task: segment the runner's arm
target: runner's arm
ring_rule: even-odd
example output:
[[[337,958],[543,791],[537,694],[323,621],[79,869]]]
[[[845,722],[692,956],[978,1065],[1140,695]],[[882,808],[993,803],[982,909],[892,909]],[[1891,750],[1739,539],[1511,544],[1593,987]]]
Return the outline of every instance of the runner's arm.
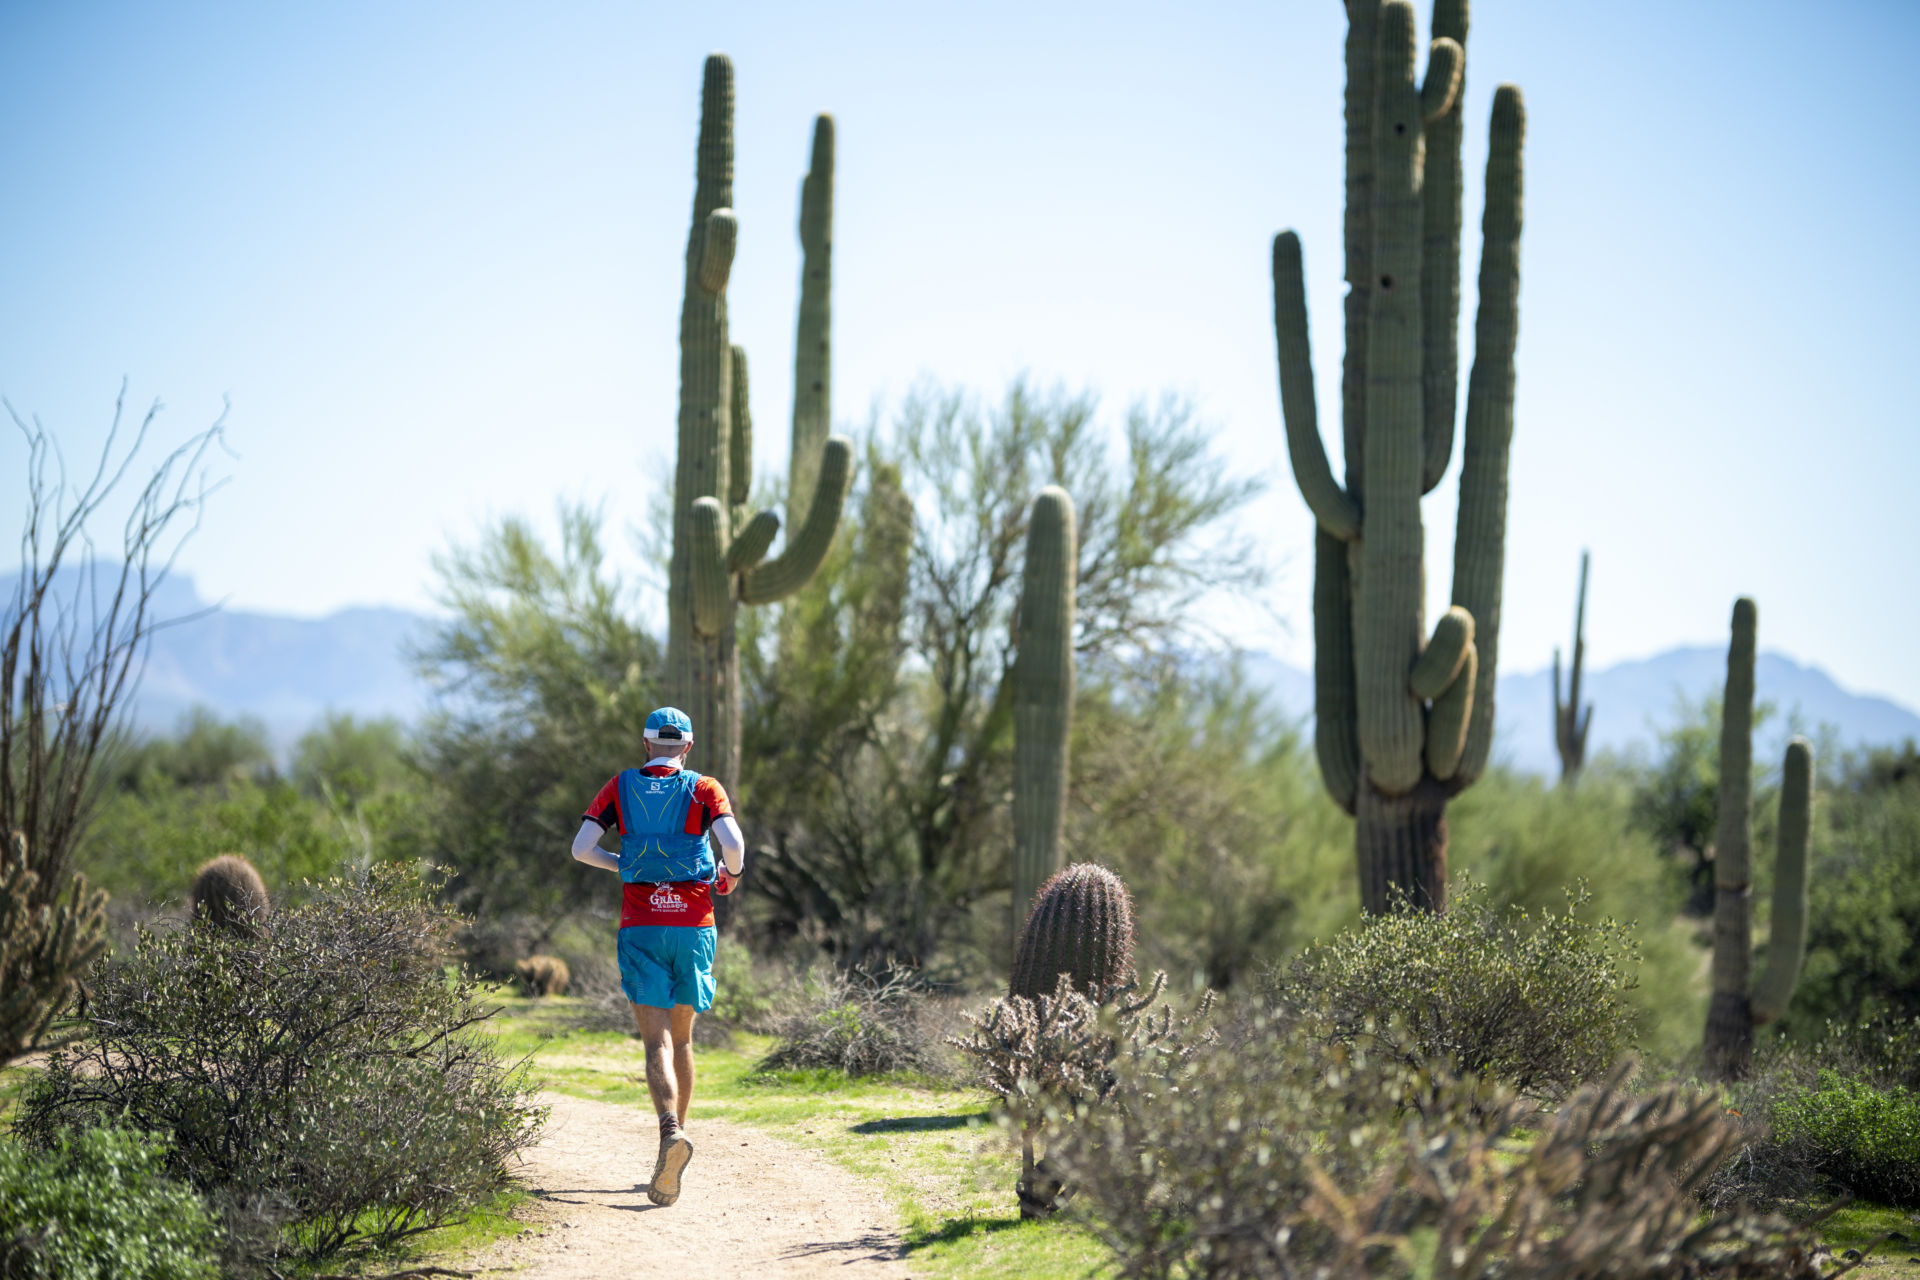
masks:
[[[745,850],[744,837],[735,819],[729,814],[723,814],[714,820],[711,830],[721,847],[724,864],[729,875],[738,876],[743,872]]]
[[[588,865],[608,870],[619,871],[619,860],[617,856],[599,847],[598,842],[605,829],[602,825],[591,819],[585,819],[572,842],[572,856],[577,860]]]

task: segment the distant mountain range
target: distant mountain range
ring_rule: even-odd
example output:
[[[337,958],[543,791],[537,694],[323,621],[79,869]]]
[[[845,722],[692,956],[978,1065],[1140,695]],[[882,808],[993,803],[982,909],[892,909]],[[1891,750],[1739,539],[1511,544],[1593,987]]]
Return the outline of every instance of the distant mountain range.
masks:
[[[156,633],[133,717],[138,728],[165,733],[196,705],[226,716],[251,716],[263,722],[275,742],[285,748],[327,711],[413,720],[427,706],[427,690],[409,655],[430,637],[435,622],[425,615],[391,608],[348,608],[314,620],[207,607],[185,575],[174,575],[157,602],[159,617],[188,619]],[[1673,724],[1684,703],[1717,694],[1724,680],[1724,650],[1694,646],[1586,673],[1586,695],[1596,707],[1588,752],[1652,752],[1660,730]],[[1778,710],[1756,746],[1763,756],[1776,755],[1788,732],[1830,729],[1840,747],[1895,745],[1920,735],[1920,714],[1885,698],[1850,693],[1821,669],[1763,652],[1756,663],[1757,696]],[[1560,765],[1553,745],[1551,671],[1500,674],[1496,758],[1524,771],[1552,775]],[[1244,672],[1282,714],[1308,721],[1313,712],[1311,673],[1257,651],[1242,655]],[[10,602],[15,578],[0,578],[0,608]]]
[[[1674,725],[1686,705],[1720,693],[1725,683],[1725,649],[1685,647],[1584,673],[1582,698],[1595,707],[1588,743],[1589,759],[1601,752],[1651,754],[1661,731]],[[1759,758],[1777,757],[1790,733],[1831,731],[1836,746],[1846,749],[1920,741],[1920,714],[1886,698],[1849,692],[1818,667],[1802,665],[1780,654],[1762,652],[1756,660],[1756,698],[1776,711],[1756,734]],[[1501,673],[1498,681],[1495,758],[1525,772],[1556,776],[1560,766],[1554,741],[1552,671]],[[1274,706],[1304,721],[1312,717],[1312,674],[1262,654],[1247,654],[1242,659],[1249,679],[1267,692]]]

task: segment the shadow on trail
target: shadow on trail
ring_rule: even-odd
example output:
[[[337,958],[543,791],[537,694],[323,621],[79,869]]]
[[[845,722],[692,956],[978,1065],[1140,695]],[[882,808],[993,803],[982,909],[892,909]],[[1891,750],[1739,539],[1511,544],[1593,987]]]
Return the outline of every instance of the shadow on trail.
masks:
[[[936,1230],[914,1233],[900,1247],[900,1255],[906,1256],[930,1246],[958,1241],[979,1234],[988,1234],[1021,1227],[1026,1224],[1017,1216],[1003,1218],[968,1217],[950,1221]]]
[[[850,1240],[813,1242],[788,1249],[781,1256],[788,1259],[841,1254],[853,1255],[846,1261],[855,1261],[862,1258],[876,1260],[891,1260],[902,1256],[905,1250],[896,1236],[880,1233],[870,1233]]]
[[[851,1132],[868,1135],[951,1130],[967,1128],[976,1124],[983,1126],[991,1123],[989,1113],[984,1111],[955,1115],[896,1117],[867,1121],[850,1127]]]

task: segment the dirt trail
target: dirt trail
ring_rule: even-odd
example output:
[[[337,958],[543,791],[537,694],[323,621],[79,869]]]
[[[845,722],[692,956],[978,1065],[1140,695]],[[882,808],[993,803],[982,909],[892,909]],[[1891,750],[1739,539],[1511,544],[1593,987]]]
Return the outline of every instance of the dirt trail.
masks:
[[[523,1174],[537,1197],[532,1206],[536,1225],[520,1236],[494,1244],[461,1266],[488,1275],[509,1271],[538,1280],[566,1280],[663,1275],[712,1280],[722,1277],[847,1277],[857,1280],[907,1277],[895,1218],[879,1194],[823,1158],[739,1125],[700,1120],[697,1103],[688,1132],[696,1147],[678,1204],[668,1208],[653,1206],[644,1195],[657,1147],[657,1123],[645,1110],[546,1093],[541,1099],[553,1111]]]

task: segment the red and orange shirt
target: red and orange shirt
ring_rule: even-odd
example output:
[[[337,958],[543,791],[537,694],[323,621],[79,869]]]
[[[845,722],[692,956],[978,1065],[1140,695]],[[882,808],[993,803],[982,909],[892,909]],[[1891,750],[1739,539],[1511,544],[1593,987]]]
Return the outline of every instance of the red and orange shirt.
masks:
[[[681,882],[667,885],[625,884],[620,926],[657,925],[698,927],[714,925],[711,888],[702,882]],[[731,813],[730,801],[719,781],[704,775],[696,785],[687,812],[685,833],[705,835],[716,818]],[[619,775],[614,776],[599,790],[583,817],[624,835],[627,829],[619,804]],[[654,776],[667,776],[675,769],[657,765],[644,767],[641,772]]]

